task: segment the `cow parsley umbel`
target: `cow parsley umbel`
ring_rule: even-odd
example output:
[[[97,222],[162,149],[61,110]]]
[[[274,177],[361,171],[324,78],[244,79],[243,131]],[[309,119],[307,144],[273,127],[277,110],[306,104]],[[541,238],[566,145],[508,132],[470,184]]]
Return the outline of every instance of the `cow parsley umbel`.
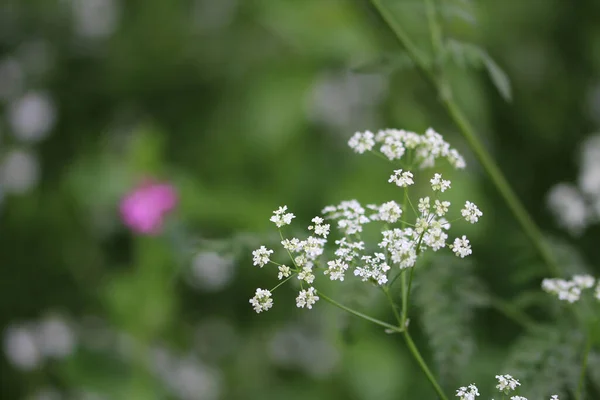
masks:
[[[426,252],[451,251],[458,257],[463,258],[472,254],[471,242],[462,233],[450,240],[450,229],[457,222],[476,223],[483,214],[474,203],[467,200],[463,209],[456,208],[444,197],[452,188],[452,183],[445,173],[421,171],[442,162],[459,169],[465,168],[464,158],[433,129],[429,129],[423,134],[401,130],[387,129],[375,133],[368,131],[355,133],[347,144],[357,153],[374,153],[400,166],[391,168],[388,182],[396,185],[397,195],[393,198],[378,204],[362,204],[357,199],[345,200],[323,208],[320,215],[313,217],[304,234],[289,236],[286,231],[295,217],[285,205],[279,207],[270,218],[280,232],[280,245],[271,250],[264,245],[253,251],[253,264],[261,268],[273,264],[274,282],[278,282],[271,290],[258,289],[250,302],[257,314],[273,307],[272,293],[288,281],[297,289],[296,308],[312,309],[322,299],[354,315],[386,328],[388,332],[402,333],[416,359],[422,359],[408,332],[408,319],[411,284],[416,265]],[[324,279],[344,285],[351,281],[381,290],[389,301],[398,323],[392,324],[377,319],[343,305],[332,299],[322,291]],[[459,389],[456,395],[463,399],[473,400],[478,394],[475,385]],[[362,236],[366,226],[374,226],[379,233],[375,240],[365,243]],[[401,307],[394,304],[394,297],[402,297]],[[428,192],[416,197],[417,186]],[[331,235],[336,235],[330,246],[326,246]],[[434,383],[437,392],[441,393],[440,386]],[[391,296],[394,291],[403,296]]]

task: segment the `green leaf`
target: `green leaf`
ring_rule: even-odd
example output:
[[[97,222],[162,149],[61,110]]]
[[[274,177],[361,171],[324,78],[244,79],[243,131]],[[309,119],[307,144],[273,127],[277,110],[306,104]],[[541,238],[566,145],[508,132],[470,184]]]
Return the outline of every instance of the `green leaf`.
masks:
[[[446,42],[446,52],[445,56],[446,60],[454,61],[459,66],[464,68],[468,67],[483,68],[485,69],[492,82],[503,98],[507,101],[512,101],[512,91],[510,81],[507,75],[485,50],[478,46],[473,44],[461,42],[456,40],[451,39]]]
[[[504,370],[521,381],[524,392],[526,391],[528,398],[548,398],[554,394],[558,394],[560,398],[566,398],[567,393],[574,391],[578,383],[581,357],[580,353],[583,346],[583,335],[574,329],[567,323],[557,327],[558,322],[551,325],[541,327],[522,336],[509,352]]]
[[[474,274],[474,269],[471,263],[448,256],[441,256],[432,260],[431,264],[421,270],[415,280],[414,302],[419,309],[419,316],[433,354],[437,371],[441,378],[443,384],[449,388],[457,386],[466,376],[461,375],[471,363],[476,347],[475,336],[472,330],[474,315],[476,308],[484,306],[487,298],[485,286]]]

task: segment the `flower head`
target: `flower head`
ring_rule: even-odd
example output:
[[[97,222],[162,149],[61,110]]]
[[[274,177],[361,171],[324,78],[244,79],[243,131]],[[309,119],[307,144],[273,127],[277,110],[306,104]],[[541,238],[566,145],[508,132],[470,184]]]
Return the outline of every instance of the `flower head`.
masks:
[[[120,203],[120,212],[123,222],[132,230],[137,233],[150,235],[154,235],[160,233],[163,223],[164,216],[176,207],[178,200],[175,189],[169,183],[161,183],[150,181],[144,183],[125,196]]]
[[[361,154],[372,149],[375,144],[374,135],[371,131],[367,131],[363,133],[357,131],[351,138],[347,144],[357,153]]]
[[[268,250],[265,246],[261,246],[259,249],[255,250],[252,252],[253,258],[253,265],[257,265],[262,268],[265,265],[270,261],[270,256],[273,252],[273,250]]]
[[[296,300],[296,304],[298,308],[305,308],[312,309],[312,306],[319,300],[316,289],[313,287],[311,287],[307,290],[301,290]]]
[[[414,184],[413,178],[413,174],[409,171],[404,171],[401,169],[397,169],[399,170],[394,170],[394,174],[389,177],[388,183],[394,183],[400,187],[406,187],[410,185]]]
[[[270,221],[275,223],[275,225],[279,228],[285,225],[289,225],[294,217],[296,216],[292,213],[286,213],[287,209],[287,205],[286,207],[285,205],[278,208],[279,209],[274,211],[274,215],[270,218]]]
[[[496,387],[498,390],[506,394],[507,394],[511,391],[515,390],[517,386],[520,386],[520,382],[512,377],[512,376],[507,374],[505,375],[497,375],[494,377],[498,380],[498,384]]]
[[[442,179],[442,175],[438,173],[437,172],[431,180],[430,180],[432,188],[434,191],[438,191],[443,192],[451,187],[451,183],[449,180],[446,180]]]
[[[476,223],[478,220],[483,214],[478,208],[475,204],[469,201],[466,201],[465,206],[461,211],[462,216],[469,222],[472,223]]]
[[[268,290],[258,288],[256,291],[255,296],[251,299],[249,301],[252,305],[254,309],[257,313],[264,311],[266,311],[272,307],[273,303],[271,296],[271,292]]]
[[[478,388],[473,384],[472,384],[467,387],[461,387],[457,390],[456,395],[456,397],[458,397],[462,400],[475,400],[475,397],[479,396]]]
[[[450,246],[450,247],[456,255],[457,256],[463,258],[471,254],[472,254],[471,245],[470,247],[469,241],[465,235],[463,235],[462,238],[455,238],[454,242]]]

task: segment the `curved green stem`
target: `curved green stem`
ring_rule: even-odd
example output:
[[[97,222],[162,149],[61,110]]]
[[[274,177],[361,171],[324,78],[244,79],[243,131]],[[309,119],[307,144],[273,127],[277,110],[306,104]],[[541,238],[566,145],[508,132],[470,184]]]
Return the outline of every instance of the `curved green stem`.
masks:
[[[322,292],[318,291],[319,297],[324,299],[324,300],[337,307],[358,317],[378,325],[383,327],[391,331],[398,333],[405,331],[399,327],[392,325],[362,313],[343,305],[323,294]]]
[[[478,160],[506,203],[512,213],[546,264],[550,273],[554,276],[560,276],[560,268],[543,238],[542,233],[515,194],[502,173],[475,133],[470,123],[454,99],[449,86],[447,82],[434,74],[429,62],[394,18],[392,14],[382,5],[381,0],[371,0],[371,3],[409,54],[419,69],[428,79],[440,94],[441,101],[446,110],[457,126]],[[435,31],[431,33],[437,43],[439,31]],[[434,18],[430,10],[429,17]],[[433,22],[434,30],[437,24]],[[428,7],[432,7],[431,2]]]
[[[405,330],[403,334],[406,343],[409,350],[421,368],[424,373],[436,392],[439,398],[443,400],[449,400],[446,396],[424,360],[421,355],[411,337],[409,333]]]

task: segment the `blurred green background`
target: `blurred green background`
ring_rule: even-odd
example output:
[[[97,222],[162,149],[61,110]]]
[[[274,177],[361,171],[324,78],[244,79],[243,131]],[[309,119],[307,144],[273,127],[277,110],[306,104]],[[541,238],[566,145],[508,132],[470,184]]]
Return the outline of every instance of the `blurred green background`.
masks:
[[[490,308],[461,296],[482,285],[501,298],[513,299],[526,290],[538,290],[544,267],[421,75],[396,56],[403,51],[366,0],[0,0],[0,258],[0,324],[3,328],[3,354],[0,360],[0,398],[5,399],[434,399],[434,395],[400,338],[342,314],[321,301],[311,312],[294,307],[294,290],[286,286],[275,293],[275,308],[257,316],[247,302],[256,287],[274,286],[274,275],[251,266],[251,250],[278,239],[268,217],[280,205],[287,204],[301,228],[326,205],[353,198],[365,203],[387,201],[397,193],[386,182],[392,167],[375,158],[354,155],[345,144],[354,131],[392,127],[422,132],[431,125],[467,157],[467,173],[452,175],[455,201],[473,200],[485,212],[481,224],[467,230],[475,251],[470,261],[424,270],[415,288],[414,335],[450,394],[459,386],[478,381],[489,387],[494,374],[505,373],[506,352],[524,330]],[[503,101],[484,70],[454,68],[450,72],[456,96],[527,209],[545,232],[564,247],[574,245],[581,265],[597,264],[598,226],[593,222],[577,237],[564,230],[546,205],[548,192],[557,182],[577,183],[582,141],[596,130],[600,120],[600,3],[595,0],[459,1],[460,7],[447,9],[445,34],[484,47],[512,79],[513,101]],[[171,181],[182,199],[160,237],[135,237],[119,222],[118,202],[144,176]],[[422,49],[430,48],[423,5],[417,0],[390,0],[386,3]],[[378,294],[361,287],[335,294],[339,300],[391,321],[390,311]],[[436,338],[435,322],[448,317],[448,340]],[[464,307],[456,316],[445,311],[455,297]],[[540,318],[548,316],[536,306],[529,309]],[[466,269],[473,282],[461,277]]]

